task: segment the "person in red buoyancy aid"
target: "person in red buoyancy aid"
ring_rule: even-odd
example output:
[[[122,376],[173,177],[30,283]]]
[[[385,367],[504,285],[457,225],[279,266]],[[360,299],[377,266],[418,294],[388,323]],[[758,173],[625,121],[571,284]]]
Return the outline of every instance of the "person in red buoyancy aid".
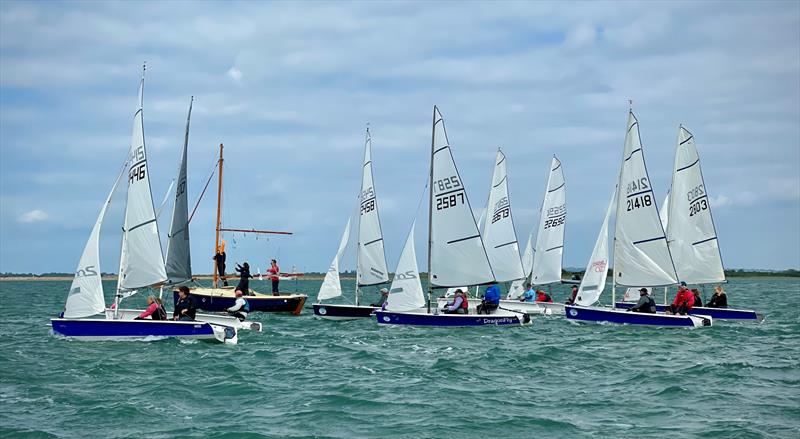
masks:
[[[554,303],[550,295],[541,290],[537,290],[536,302]]]
[[[672,314],[677,314],[684,315],[691,311],[691,310],[694,305],[694,295],[687,287],[686,282],[681,281],[678,291],[672,303],[669,308],[669,312]]]
[[[465,293],[464,294],[459,288],[454,294],[453,302],[446,305],[442,312],[446,314],[468,314],[468,300]]]
[[[270,267],[267,272],[271,275],[272,287],[272,293],[275,297],[279,295],[279,285],[280,277],[279,279],[280,270],[276,260],[272,258]]]

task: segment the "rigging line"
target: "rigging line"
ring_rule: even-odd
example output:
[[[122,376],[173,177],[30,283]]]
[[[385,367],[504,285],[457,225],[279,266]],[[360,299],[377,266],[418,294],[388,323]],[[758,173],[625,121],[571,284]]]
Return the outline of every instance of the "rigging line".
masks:
[[[199,196],[197,201],[187,222],[191,222],[192,219],[208,187],[216,172],[217,166],[219,160],[217,159],[214,163],[210,174],[204,187]]]

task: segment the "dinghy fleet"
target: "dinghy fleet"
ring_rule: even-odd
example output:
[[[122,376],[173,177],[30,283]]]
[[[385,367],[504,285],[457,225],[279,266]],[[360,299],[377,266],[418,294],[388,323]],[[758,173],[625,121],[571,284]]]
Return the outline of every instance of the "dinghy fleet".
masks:
[[[693,135],[684,126],[679,127],[670,192],[660,212],[655,200],[636,117],[629,111],[619,172],[595,244],[572,304],[519,301],[527,283],[537,288],[561,282],[566,214],[566,184],[562,163],[553,155],[536,228],[532,228],[521,256],[516,234],[509,192],[506,155],[499,148],[495,157],[488,200],[482,218],[476,220],[464,182],[458,170],[442,114],[435,105],[433,111],[428,180],[416,211],[409,220],[410,228],[393,276],[389,273],[379,213],[379,199],[372,171],[372,137],[367,128],[356,222],[355,294],[351,303],[342,303],[340,264],[349,242],[352,220],[348,217],[340,243],[313,305],[314,316],[324,320],[374,319],[379,325],[452,326],[518,326],[531,324],[536,315],[563,316],[571,322],[600,322],[632,325],[708,327],[717,319],[763,320],[763,316],[751,310],[698,307],[683,315],[666,314],[667,288],[685,282],[695,285],[716,284],[726,282],[709,200]],[[143,123],[144,69],[134,115],[131,145],[120,172],[100,211],[82,254],[61,316],[50,320],[54,333],[70,338],[100,340],[176,337],[237,344],[239,330],[261,331],[261,324],[221,314],[197,314],[193,321],[137,319],[142,310],[121,308],[121,301],[144,290],[158,291],[159,302],[166,288],[192,284],[187,189],[187,153],[192,102],[189,107],[165,258],[163,254],[151,190]],[[107,309],[100,274],[99,245],[101,228],[117,187],[124,180],[127,188],[118,280],[113,304]],[[246,298],[251,311],[300,313],[307,297],[303,294],[266,295],[248,292]],[[212,288],[195,286],[191,293],[200,310],[222,312],[236,301],[233,288],[217,286],[216,277]],[[664,289],[665,304],[659,304],[655,313],[630,312],[633,302],[616,301],[617,287],[626,288],[625,300],[641,288]],[[423,288],[414,244],[420,213],[427,212],[427,289]],[[479,313],[479,287],[505,283],[508,292],[493,312]],[[379,304],[362,305],[362,288],[389,285],[387,294]],[[222,176],[223,148],[220,144],[217,243],[219,247]],[[455,290],[465,300],[459,313],[444,312]],[[612,268],[610,307],[597,306]],[[613,265],[608,232],[613,231]]]

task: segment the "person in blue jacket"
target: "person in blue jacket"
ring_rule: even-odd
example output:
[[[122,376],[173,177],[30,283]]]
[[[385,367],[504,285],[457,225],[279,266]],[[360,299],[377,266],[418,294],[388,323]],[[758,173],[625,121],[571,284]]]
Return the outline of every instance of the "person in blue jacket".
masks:
[[[525,291],[519,300],[523,302],[535,302],[536,298],[536,293],[532,286],[531,282],[526,282],[525,287]]]
[[[477,310],[478,314],[490,314],[496,310],[499,306],[500,298],[500,290],[496,283],[491,283],[489,287],[486,290],[482,302],[478,305]]]

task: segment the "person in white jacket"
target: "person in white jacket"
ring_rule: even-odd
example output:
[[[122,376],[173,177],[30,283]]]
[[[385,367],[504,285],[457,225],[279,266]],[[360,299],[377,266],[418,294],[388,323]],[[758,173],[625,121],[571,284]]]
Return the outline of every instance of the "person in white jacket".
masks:
[[[236,300],[233,306],[226,309],[228,313],[237,318],[241,321],[245,320],[249,311],[249,305],[243,297],[243,292],[239,289],[235,290]]]

